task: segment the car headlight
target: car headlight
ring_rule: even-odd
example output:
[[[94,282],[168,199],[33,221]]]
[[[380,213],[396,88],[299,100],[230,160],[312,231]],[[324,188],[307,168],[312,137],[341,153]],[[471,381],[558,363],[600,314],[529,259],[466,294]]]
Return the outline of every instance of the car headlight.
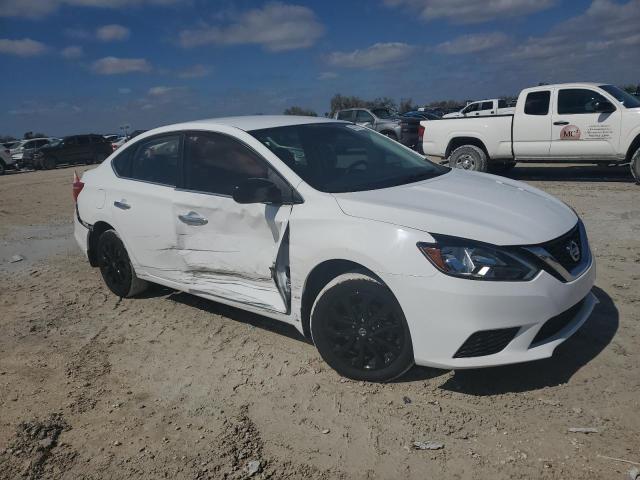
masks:
[[[466,239],[441,235],[432,234],[437,243],[427,243],[421,242],[417,244],[418,248],[437,269],[446,274],[456,277],[477,280],[500,281],[526,281],[531,279],[540,271],[538,267],[517,252],[515,248],[501,247]]]

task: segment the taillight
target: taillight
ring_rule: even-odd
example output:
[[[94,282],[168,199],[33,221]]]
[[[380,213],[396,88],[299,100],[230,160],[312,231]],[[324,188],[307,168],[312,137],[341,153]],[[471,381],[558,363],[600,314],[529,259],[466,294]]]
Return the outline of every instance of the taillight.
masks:
[[[72,193],[74,200],[74,202],[77,202],[78,197],[84,186],[84,184],[80,179],[77,174],[78,173],[74,171],[74,177],[72,187]]]
[[[422,125],[419,125],[418,130],[418,138],[419,142],[422,142],[424,137],[425,129],[426,128]]]

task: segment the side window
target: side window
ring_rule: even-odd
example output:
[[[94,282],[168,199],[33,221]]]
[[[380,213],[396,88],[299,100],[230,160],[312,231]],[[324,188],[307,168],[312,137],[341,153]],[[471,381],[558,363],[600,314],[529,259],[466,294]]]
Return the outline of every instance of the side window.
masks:
[[[499,99],[498,102],[498,109],[507,108],[507,104],[506,100],[502,99]]]
[[[373,116],[366,111],[364,110],[357,110],[357,112],[355,122],[358,123],[372,123],[375,121],[374,120]]]
[[[550,91],[538,91],[536,92],[532,92],[528,94],[525,101],[524,113],[528,115],[536,115],[543,116],[547,115],[549,111],[550,97],[551,96]]]
[[[268,178],[279,183],[278,176],[261,157],[240,142],[225,135],[207,132],[194,132],[186,135],[184,151],[185,175],[185,183],[184,188],[188,190],[231,196],[235,187],[245,180],[252,178]]]
[[[340,111],[338,114],[337,119],[347,121],[352,121],[353,115],[353,111],[351,110],[347,110],[349,111]]]
[[[117,175],[121,177],[130,177],[131,159],[132,153],[135,149],[135,147],[127,148],[120,152],[112,161],[112,165]]]
[[[587,114],[596,113],[595,104],[597,102],[607,101],[604,97],[595,91],[585,89],[563,89],[559,91],[558,98],[558,114]]]
[[[89,136],[81,136],[77,137],[79,146],[80,145],[86,145],[90,143]]]
[[[473,103],[469,105],[462,111],[463,114],[467,114],[472,112],[477,111],[479,104],[477,103]]]
[[[171,186],[175,186],[176,184],[178,169],[178,162],[180,151],[180,134],[173,134],[154,138],[141,142],[135,149],[131,162],[131,167],[130,178],[145,181]]]
[[[481,108],[481,110],[492,110],[493,108],[493,102],[491,101],[487,102],[483,102]]]

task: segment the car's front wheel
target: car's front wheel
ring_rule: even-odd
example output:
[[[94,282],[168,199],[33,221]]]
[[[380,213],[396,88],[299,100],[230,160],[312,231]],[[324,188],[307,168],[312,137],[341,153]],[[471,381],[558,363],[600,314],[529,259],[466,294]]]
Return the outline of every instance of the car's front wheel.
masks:
[[[6,167],[4,161],[3,162],[0,158],[0,175],[4,175],[6,171]]]
[[[390,381],[405,373],[414,363],[413,351],[410,333],[402,309],[392,292],[378,280],[361,273],[347,273],[337,277],[327,284],[319,294],[313,306],[311,314],[311,331],[313,341],[326,363],[343,376],[357,380],[380,382]]]
[[[108,288],[116,295],[122,298],[126,298],[134,296],[145,290],[149,283],[137,277],[134,270],[125,247],[115,230],[107,230],[99,237],[97,253],[99,266],[104,281]]]
[[[55,169],[57,165],[57,160],[53,157],[49,156],[45,156],[42,160],[42,165],[44,169],[48,170]]]

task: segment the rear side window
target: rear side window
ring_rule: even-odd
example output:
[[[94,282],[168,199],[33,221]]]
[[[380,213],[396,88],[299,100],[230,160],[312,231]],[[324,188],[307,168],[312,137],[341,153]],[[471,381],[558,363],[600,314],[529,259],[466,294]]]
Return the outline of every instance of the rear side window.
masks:
[[[550,97],[550,91],[538,91],[529,93],[526,98],[525,103],[524,113],[528,115],[536,115],[543,116],[547,115],[549,111]]]
[[[112,166],[118,176],[123,177],[130,177],[131,159],[132,153],[136,148],[126,148],[117,155],[112,161]]]
[[[137,147],[131,159],[130,178],[170,186],[176,186],[178,169],[178,163],[180,152],[180,135],[171,135],[156,137],[141,142]]]
[[[481,108],[481,110],[489,110],[493,109],[493,102],[489,101],[491,102],[483,102]]]
[[[374,120],[372,115],[367,112],[368,111],[362,110],[358,110],[356,116],[355,122],[358,123],[373,123]]]
[[[337,119],[342,120],[348,121],[352,121],[353,115],[353,111],[340,111],[337,116]]]
[[[506,100],[502,99],[501,99],[499,100],[498,101],[498,108],[502,109],[503,108],[507,108],[507,104]]]
[[[558,98],[558,114],[589,114],[596,113],[595,103],[599,102],[608,101],[601,95],[594,91],[586,89],[563,89],[559,91]]]
[[[185,189],[214,194],[231,196],[236,186],[250,178],[266,178],[279,182],[278,174],[257,154],[240,142],[225,135],[213,133],[194,132],[186,135],[184,151],[185,177]]]

